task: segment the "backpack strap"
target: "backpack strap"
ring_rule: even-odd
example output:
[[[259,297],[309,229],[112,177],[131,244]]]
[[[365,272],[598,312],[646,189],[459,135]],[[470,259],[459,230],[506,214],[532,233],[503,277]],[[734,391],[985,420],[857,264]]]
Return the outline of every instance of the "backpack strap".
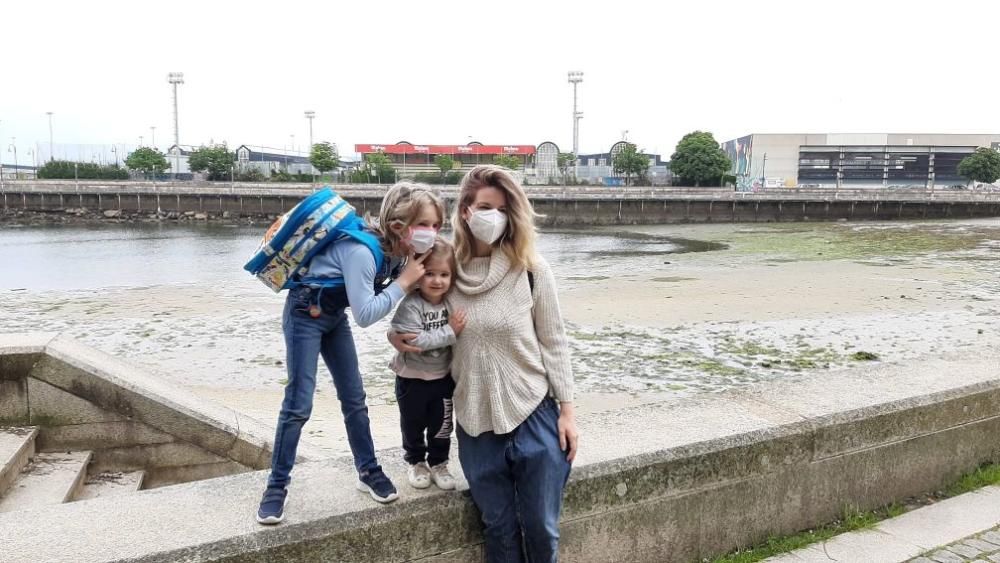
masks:
[[[530,292],[533,293],[534,287],[534,276],[532,271],[528,270],[527,273],[528,280]]]

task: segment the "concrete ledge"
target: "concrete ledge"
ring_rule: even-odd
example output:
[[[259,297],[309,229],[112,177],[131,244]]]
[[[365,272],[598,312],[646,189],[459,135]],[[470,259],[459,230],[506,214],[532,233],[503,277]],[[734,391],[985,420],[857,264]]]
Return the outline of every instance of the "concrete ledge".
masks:
[[[776,535],[804,529],[837,517],[847,504],[864,510],[936,488],[985,461],[1000,461],[1000,363],[995,355],[971,359],[948,358],[909,365],[880,365],[849,372],[836,372],[581,418],[582,451],[568,486],[562,524],[562,557],[568,561],[685,562],[718,555]],[[285,523],[275,528],[259,527],[252,517],[267,474],[262,471],[161,488],[105,502],[101,499],[71,504],[47,512],[0,515],[0,528],[8,532],[10,561],[30,561],[193,561],[480,561],[482,555],[477,514],[467,494],[415,491],[405,486],[404,469],[396,456],[382,452],[380,459],[401,488],[401,501],[382,507],[353,490],[354,470],[348,458],[305,463],[296,467]],[[48,524],[41,530],[33,523],[42,517]]]
[[[88,450],[94,453],[91,470],[146,470],[150,476],[146,486],[158,486],[269,467],[273,428],[232,410],[207,402],[166,383],[167,379],[148,372],[146,368],[109,356],[69,338],[49,333],[32,334],[0,334],[0,422],[10,425],[32,425],[40,427],[37,442],[39,451]],[[315,447],[304,444],[299,449],[300,461],[328,457]]]

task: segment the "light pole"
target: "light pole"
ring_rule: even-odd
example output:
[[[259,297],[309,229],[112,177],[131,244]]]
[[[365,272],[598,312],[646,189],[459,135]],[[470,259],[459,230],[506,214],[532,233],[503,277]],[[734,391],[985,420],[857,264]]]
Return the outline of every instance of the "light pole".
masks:
[[[175,156],[175,160],[174,179],[180,171],[180,165],[179,160],[181,151],[179,142],[178,111],[178,107],[177,86],[184,83],[183,72],[170,72],[168,75],[168,82],[172,85],[173,93],[173,106],[174,128],[174,144],[176,149]]]
[[[765,172],[767,157],[766,151],[763,156],[762,166],[761,187],[762,191],[766,186],[766,177]]]
[[[309,145],[308,152],[310,156],[313,149],[313,120],[315,117],[315,111],[309,110],[304,111],[304,115],[307,119],[309,123]],[[315,170],[311,165],[311,171],[313,176],[313,180],[315,183]]]
[[[579,120],[583,118],[583,114],[577,110],[577,85],[583,81],[583,71],[570,71],[568,74],[568,82],[573,85],[573,139],[574,167],[574,178],[576,178],[578,172],[579,150],[578,144],[579,128]]]
[[[155,131],[156,127],[155,126],[151,126],[150,128],[151,132],[151,146],[154,150],[156,148],[155,139]]]
[[[143,136],[139,136],[139,148],[142,148],[144,145],[144,138]]]
[[[18,163],[17,158],[16,141],[16,137],[11,137],[11,144],[9,145],[8,152],[13,152],[14,164],[14,176],[15,180],[19,179]]]
[[[49,111],[50,112],[46,112],[48,119],[50,138],[50,156],[49,160],[50,162],[54,160],[54,154],[53,133],[52,118],[53,112]]]

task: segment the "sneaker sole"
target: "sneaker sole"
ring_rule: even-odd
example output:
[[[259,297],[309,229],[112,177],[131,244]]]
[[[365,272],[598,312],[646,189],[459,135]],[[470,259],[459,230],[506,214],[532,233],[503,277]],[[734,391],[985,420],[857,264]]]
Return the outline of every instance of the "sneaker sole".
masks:
[[[277,516],[270,516],[262,518],[259,514],[259,511],[256,516],[256,520],[259,524],[266,525],[274,525],[279,523],[283,521],[284,517],[284,510],[287,505],[288,499],[286,496],[282,506],[282,511],[281,515]]]
[[[435,481],[434,485],[438,487],[439,489],[448,491],[449,490],[455,490],[457,486],[453,483],[449,486],[443,486],[439,483]]]
[[[413,488],[418,489],[426,489],[430,487],[432,483],[428,480],[426,483],[420,484],[416,483],[412,480],[408,480],[408,482]]]
[[[394,501],[398,499],[398,493],[393,493],[386,497],[381,497],[377,495],[373,489],[363,482],[359,480],[356,484],[357,491],[368,493],[372,499],[379,503],[386,504]]]

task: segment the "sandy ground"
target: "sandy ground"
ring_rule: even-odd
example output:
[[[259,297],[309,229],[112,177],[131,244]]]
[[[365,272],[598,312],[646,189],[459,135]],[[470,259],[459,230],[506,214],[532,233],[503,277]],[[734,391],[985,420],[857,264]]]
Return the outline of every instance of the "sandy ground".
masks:
[[[562,307],[573,352],[579,413],[616,409],[824,369],[833,371],[858,364],[853,354],[864,351],[889,361],[916,359],[931,354],[996,347],[1000,342],[1000,266],[1000,222],[922,226],[911,234],[907,223],[884,226],[885,234],[871,226],[689,226],[635,229],[639,232],[725,242],[729,249],[703,253],[584,257],[557,270]],[[282,298],[254,285],[227,287],[165,286],[62,291],[0,290],[0,331],[62,331],[108,352],[148,364],[162,377],[201,396],[273,425],[282,399],[285,373],[280,327]],[[355,333],[370,403],[373,435],[379,449],[399,446],[398,419],[387,362],[391,355],[383,322]],[[338,404],[328,375],[322,367],[313,418],[306,427],[305,439],[333,453],[347,453]]]

